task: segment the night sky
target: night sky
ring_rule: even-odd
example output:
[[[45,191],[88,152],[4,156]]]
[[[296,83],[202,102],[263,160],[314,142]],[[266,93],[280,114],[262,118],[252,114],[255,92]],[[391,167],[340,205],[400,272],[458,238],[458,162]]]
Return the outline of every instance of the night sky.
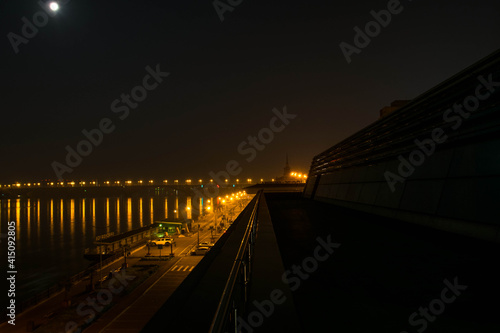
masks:
[[[402,1],[388,24],[372,37],[369,44],[347,62],[339,44],[345,42],[354,46],[355,25],[364,30],[365,24],[374,19],[370,12],[386,9],[393,1],[244,1],[224,12],[221,20],[212,1],[113,1],[65,1],[54,17],[40,15],[38,32],[18,45],[17,54],[8,36],[23,36],[23,16],[30,22],[41,7],[34,1],[3,1],[0,8],[2,41],[1,88],[2,101],[0,141],[0,183],[58,180],[53,168],[54,161],[66,166],[66,145],[75,150],[79,142],[86,139],[82,131],[97,129],[104,118],[113,131],[102,135],[101,142],[70,171],[61,176],[68,180],[209,179],[209,172],[225,171],[227,162],[235,159],[241,168],[234,178],[269,178],[281,175],[286,152],[293,170],[306,172],[314,156],[378,119],[379,110],[395,99],[412,99],[497,49],[500,44],[500,2],[496,0],[436,1],[426,0]],[[143,78],[158,67],[162,73],[157,82],[152,76],[145,82],[151,89],[142,101],[129,108],[120,96],[144,85]],[[256,136],[260,131],[268,143],[251,155],[248,136]],[[273,122],[276,133],[267,130],[276,112],[282,113],[285,106],[289,117],[286,127],[279,120]],[[135,92],[142,98],[143,87]]]

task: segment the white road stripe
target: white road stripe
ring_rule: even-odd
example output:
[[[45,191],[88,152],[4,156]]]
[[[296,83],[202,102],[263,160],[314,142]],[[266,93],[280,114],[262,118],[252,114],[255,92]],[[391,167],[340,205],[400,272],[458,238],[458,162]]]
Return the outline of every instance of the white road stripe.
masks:
[[[195,266],[190,266],[192,267],[188,270],[191,271],[192,271],[194,267]]]
[[[186,266],[183,271],[186,271],[189,267],[190,266]]]
[[[185,267],[183,266],[181,266],[176,270],[179,271],[183,268],[181,267]]]

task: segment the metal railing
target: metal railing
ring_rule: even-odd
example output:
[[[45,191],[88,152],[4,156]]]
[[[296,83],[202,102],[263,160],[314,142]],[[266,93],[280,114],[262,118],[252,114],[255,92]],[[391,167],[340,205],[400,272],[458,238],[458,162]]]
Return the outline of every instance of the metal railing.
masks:
[[[247,299],[248,285],[252,270],[252,264],[253,254],[257,224],[257,213],[262,190],[256,194],[256,200],[248,223],[230,272],[223,291],[210,327],[209,332],[223,332],[230,325],[236,329],[237,325],[237,317],[238,309],[244,309]],[[238,280],[240,280],[241,284],[237,284]]]

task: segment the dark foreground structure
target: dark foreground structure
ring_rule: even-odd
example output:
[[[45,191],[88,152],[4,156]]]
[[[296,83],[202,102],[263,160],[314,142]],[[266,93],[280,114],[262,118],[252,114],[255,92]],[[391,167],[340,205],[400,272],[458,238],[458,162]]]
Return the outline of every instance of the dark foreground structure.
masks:
[[[500,184],[500,52],[499,50],[418,97],[404,106],[313,158],[305,193],[306,197],[383,216],[494,241],[500,241],[500,220],[497,209]]]
[[[496,52],[314,158],[304,192],[260,191],[227,232],[142,330],[148,332],[166,329],[181,332],[396,332],[402,333],[424,332],[500,332],[498,301],[500,297],[498,263],[500,253],[499,220],[496,206],[499,202],[500,168],[500,53]]]

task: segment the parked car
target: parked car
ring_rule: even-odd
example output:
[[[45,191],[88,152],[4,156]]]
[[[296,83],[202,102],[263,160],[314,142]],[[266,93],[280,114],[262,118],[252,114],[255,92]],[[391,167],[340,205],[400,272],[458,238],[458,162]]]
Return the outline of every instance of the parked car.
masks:
[[[191,255],[205,255],[210,249],[209,247],[201,246],[203,247],[198,247],[195,249],[191,251]]]
[[[205,242],[207,241],[203,242],[200,242],[198,246],[199,247],[209,247],[209,248],[213,246],[214,246],[214,244],[209,242]]]
[[[170,245],[173,241],[173,239],[169,237],[163,237],[165,238],[160,238],[156,240],[151,241],[150,244],[153,245]]]

